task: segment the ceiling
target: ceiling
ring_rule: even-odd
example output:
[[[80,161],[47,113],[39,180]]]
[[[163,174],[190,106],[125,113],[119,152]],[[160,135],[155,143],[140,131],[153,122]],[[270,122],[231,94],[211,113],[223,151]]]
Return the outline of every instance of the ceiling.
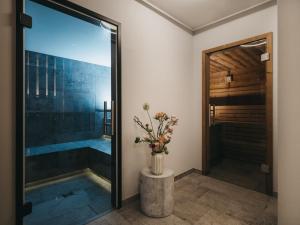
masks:
[[[227,20],[231,18],[236,18],[238,15],[247,13],[247,12],[260,9],[270,5],[276,3],[276,0],[136,0],[138,1],[171,20],[182,27],[191,32],[194,33],[214,24],[219,23],[224,20]]]
[[[261,54],[265,53],[266,49],[266,44],[264,39],[259,42],[254,42],[244,45],[237,46],[227,49],[215,52],[209,55],[209,65],[210,71],[209,75],[210,93],[210,98],[218,98],[210,102],[213,104],[235,104],[240,104],[241,101],[237,99],[231,99],[231,97],[238,96],[252,96],[247,99],[243,98],[243,102],[248,101],[249,104],[256,104],[264,101],[266,74],[266,65],[265,61],[261,61]],[[218,119],[225,120],[228,116],[235,120],[242,120],[248,118],[248,116],[242,112],[241,117],[236,117],[232,118],[229,114],[225,113]],[[254,115],[250,122],[257,122],[258,117]],[[226,98],[222,100],[219,98]]]
[[[247,71],[254,70],[259,70],[263,68],[265,64],[261,61],[261,54],[265,53],[266,45],[262,43],[262,45],[250,47],[246,47],[238,46],[228,49],[216,52],[210,55],[210,73],[213,74],[213,73],[226,72],[230,71],[235,74],[240,73]]]

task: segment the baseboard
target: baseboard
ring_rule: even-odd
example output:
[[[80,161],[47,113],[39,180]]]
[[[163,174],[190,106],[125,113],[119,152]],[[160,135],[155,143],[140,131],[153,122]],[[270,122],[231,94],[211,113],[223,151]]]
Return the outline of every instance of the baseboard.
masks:
[[[192,173],[193,173],[201,174],[202,176],[202,171],[198,169],[193,168],[191,169],[176,176],[175,176],[174,180],[176,181],[181,179],[186,176]]]
[[[126,199],[122,200],[122,206],[125,206],[134,202],[140,199],[140,194],[138,193]]]
[[[194,172],[194,169],[190,169],[190,170],[184,172],[174,177],[174,181],[175,181],[179,180],[188,175]]]
[[[195,169],[194,167],[193,172],[196,173],[203,175],[203,171],[198,169]]]
[[[193,173],[201,174],[202,176],[202,172],[203,171],[193,168],[180,174],[174,177],[174,181],[177,181],[190,174]],[[122,202],[122,206],[124,206],[136,201],[139,200],[140,196],[139,193],[136,194],[130,197],[123,200]]]

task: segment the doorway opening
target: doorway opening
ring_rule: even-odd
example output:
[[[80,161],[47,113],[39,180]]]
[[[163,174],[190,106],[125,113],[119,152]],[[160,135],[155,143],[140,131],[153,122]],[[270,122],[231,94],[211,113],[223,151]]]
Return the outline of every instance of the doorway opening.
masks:
[[[203,52],[203,153],[202,157],[203,169],[203,174],[257,191],[269,194],[273,194],[272,189],[272,147],[273,137],[272,128],[273,120],[272,113],[273,111],[272,102],[272,33],[268,33],[207,50]]]
[[[17,18],[21,18],[17,23],[17,120],[16,189],[17,224],[34,225],[66,224],[81,225],[121,206],[121,121],[120,24],[77,5],[67,1],[53,0],[26,0],[17,2]]]

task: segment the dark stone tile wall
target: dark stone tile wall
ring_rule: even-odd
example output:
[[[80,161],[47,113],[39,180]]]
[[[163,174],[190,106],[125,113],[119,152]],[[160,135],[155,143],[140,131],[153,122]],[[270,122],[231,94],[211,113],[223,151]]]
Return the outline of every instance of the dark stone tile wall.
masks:
[[[42,179],[49,179],[49,178],[84,169],[89,168],[96,174],[111,180],[111,157],[110,155],[95,149],[89,148],[83,148],[66,151],[56,152],[26,157],[26,170],[25,183],[27,183],[41,180]]]
[[[30,51],[26,51],[25,64],[26,62],[25,76],[26,126],[25,124],[26,134],[26,147],[38,146],[80,140],[97,138],[103,136],[103,114],[104,97],[110,96],[111,80],[111,71],[109,67],[102,66],[74,60],[44,54]]]
[[[95,150],[91,148],[89,148],[87,158],[88,156],[88,164],[89,168],[97,174],[110,180],[111,180],[111,155],[105,153],[100,151]]]
[[[86,160],[88,152],[86,149],[76,149],[76,150],[57,152],[39,155],[26,157],[26,170],[25,183],[36,181],[43,179],[47,179],[56,176],[61,175],[79,170],[84,170],[82,169],[88,168],[88,161]]]

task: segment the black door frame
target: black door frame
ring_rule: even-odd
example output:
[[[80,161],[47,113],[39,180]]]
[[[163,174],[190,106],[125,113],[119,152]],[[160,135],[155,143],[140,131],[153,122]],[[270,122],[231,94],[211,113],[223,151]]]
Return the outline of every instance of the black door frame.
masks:
[[[121,102],[121,24],[118,22],[69,1],[65,0],[33,0],[47,6],[79,18],[90,22],[102,20],[114,25],[117,27],[117,34],[112,34],[112,38],[115,42],[114,49],[117,54],[116,62],[117,68],[112,70],[112,99],[115,103],[115,114],[111,116],[115,118],[114,126],[115,133],[112,138],[112,203],[114,208],[120,208],[122,204],[122,167],[121,130],[121,111],[122,107]],[[24,0],[16,0],[16,157],[15,161],[16,165],[16,181],[15,193],[16,225],[23,225],[23,217],[31,211],[31,206],[27,204],[24,205],[24,164],[24,138],[25,130],[24,121],[23,117],[24,113],[24,84],[23,80],[24,72],[24,28],[27,24],[28,20],[24,19]]]

